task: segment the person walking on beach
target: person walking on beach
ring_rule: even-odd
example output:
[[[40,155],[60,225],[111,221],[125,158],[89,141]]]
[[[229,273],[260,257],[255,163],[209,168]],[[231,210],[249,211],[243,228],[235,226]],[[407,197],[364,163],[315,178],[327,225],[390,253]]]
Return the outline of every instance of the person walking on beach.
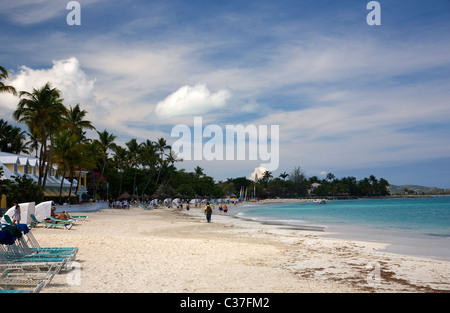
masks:
[[[226,203],[223,208],[224,214],[225,216],[227,214],[228,210]]]
[[[213,211],[211,206],[208,201],[207,204],[205,208],[205,210],[206,218],[208,223],[211,222],[211,218],[212,212]]]
[[[14,202],[15,210],[14,209],[13,225],[19,224],[21,219],[21,213],[19,204],[16,202]]]

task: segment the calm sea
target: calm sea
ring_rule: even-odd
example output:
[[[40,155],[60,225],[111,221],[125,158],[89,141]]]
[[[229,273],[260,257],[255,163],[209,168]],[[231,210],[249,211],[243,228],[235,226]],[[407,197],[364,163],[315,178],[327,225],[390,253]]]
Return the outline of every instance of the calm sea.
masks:
[[[450,261],[450,196],[437,196],[436,197],[343,200],[329,201],[325,204],[319,204],[308,202],[284,203],[257,205],[246,205],[236,208],[235,216],[262,222],[302,228],[324,227],[326,232],[333,232],[330,236],[347,239],[372,241],[388,243],[387,251],[413,255],[430,257]]]

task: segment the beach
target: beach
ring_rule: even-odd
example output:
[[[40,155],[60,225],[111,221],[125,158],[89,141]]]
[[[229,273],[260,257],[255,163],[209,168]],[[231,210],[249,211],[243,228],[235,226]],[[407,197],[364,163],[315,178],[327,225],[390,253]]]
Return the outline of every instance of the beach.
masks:
[[[42,293],[221,293],[355,293],[450,292],[450,262],[390,253],[379,251],[387,245],[383,243],[353,241],[326,237],[326,232],[308,231],[274,225],[266,225],[219,214],[217,208],[213,214],[211,223],[207,223],[202,208],[193,208],[189,211],[172,208],[149,210],[134,207],[128,210],[107,209],[89,213],[88,221],[79,222],[70,230],[35,227],[32,232],[41,246],[77,246],[79,250],[72,270],[66,270],[55,276],[50,284],[43,289]]]

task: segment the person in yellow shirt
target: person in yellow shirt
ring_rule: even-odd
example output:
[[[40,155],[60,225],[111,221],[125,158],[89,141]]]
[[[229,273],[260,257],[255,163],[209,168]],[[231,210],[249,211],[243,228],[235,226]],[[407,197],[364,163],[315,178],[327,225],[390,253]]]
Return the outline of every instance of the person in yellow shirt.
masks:
[[[212,208],[208,201],[206,207],[205,205],[205,210],[206,218],[208,223],[211,222]]]

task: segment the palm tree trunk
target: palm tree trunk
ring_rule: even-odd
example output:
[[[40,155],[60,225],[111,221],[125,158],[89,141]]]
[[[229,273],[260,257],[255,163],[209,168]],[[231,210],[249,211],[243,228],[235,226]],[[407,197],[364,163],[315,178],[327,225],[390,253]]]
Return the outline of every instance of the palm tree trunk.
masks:
[[[73,167],[70,167],[69,171],[70,171],[69,175],[70,185],[69,192],[69,196],[68,196],[70,200],[72,190],[73,182],[74,171]]]
[[[60,176],[62,176],[60,185],[59,196],[59,204],[61,204],[62,196],[62,191],[64,179],[65,169],[66,171],[66,165],[64,161],[63,164],[63,174]]]
[[[101,174],[99,178],[95,183],[95,187],[93,196],[94,198],[97,192],[98,188],[98,187],[100,180],[103,176],[106,163],[106,159],[104,159],[104,162],[102,168]]]
[[[45,187],[48,174],[48,173],[50,169],[52,157],[53,141],[51,135],[50,137],[50,147],[49,151],[48,160],[44,177],[42,186],[43,188]]]

